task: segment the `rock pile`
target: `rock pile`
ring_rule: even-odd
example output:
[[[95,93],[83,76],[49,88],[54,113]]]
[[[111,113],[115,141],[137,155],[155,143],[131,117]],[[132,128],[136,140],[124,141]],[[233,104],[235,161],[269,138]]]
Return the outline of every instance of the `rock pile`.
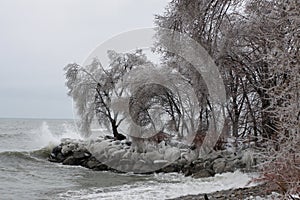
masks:
[[[167,144],[162,142],[156,146],[148,145],[144,152],[141,153],[136,151],[130,141],[126,140],[118,141],[108,138],[98,138],[94,140],[86,141],[82,141],[67,139],[62,140],[61,144],[53,149],[49,159],[52,162],[58,162],[67,165],[78,165],[95,170],[109,170],[119,172],[150,173],[157,172],[174,172],[183,173],[187,176],[192,176],[196,178],[200,178],[213,176],[217,173],[232,172],[237,169],[245,169],[250,167],[252,163],[252,157],[247,150],[234,153],[226,151],[211,152],[211,153],[199,156],[197,150],[192,150],[186,145],[176,141],[172,141]]]

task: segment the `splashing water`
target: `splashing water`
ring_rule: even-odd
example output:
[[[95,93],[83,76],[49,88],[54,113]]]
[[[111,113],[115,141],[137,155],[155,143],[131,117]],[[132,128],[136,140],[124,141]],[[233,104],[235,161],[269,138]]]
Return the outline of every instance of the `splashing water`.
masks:
[[[70,125],[71,124],[63,123],[62,126],[62,130],[64,130],[60,133],[58,133],[52,132],[47,122],[45,121],[44,120],[41,126],[37,131],[38,131],[38,135],[37,133],[35,140],[40,146],[40,148],[47,146],[51,146],[58,145],[61,141],[61,139],[66,138],[75,139],[79,139],[77,140],[83,139],[78,132],[76,132],[75,128]]]

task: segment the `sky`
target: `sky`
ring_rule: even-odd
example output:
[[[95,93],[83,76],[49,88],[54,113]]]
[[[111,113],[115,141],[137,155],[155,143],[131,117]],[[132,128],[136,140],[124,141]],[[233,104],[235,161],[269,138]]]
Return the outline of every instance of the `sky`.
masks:
[[[134,29],[154,26],[153,25],[154,14],[162,14],[167,4],[168,0],[25,0],[0,0],[0,118],[73,118],[73,108],[71,98],[66,95],[67,91],[66,87],[63,68],[70,62],[82,63],[93,49],[106,40],[117,34]]]

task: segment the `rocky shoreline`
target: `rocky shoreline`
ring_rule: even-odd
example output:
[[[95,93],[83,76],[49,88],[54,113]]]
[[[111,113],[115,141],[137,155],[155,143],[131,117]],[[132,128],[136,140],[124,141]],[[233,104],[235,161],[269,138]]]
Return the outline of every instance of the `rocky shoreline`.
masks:
[[[191,176],[194,178],[200,178],[211,177],[217,174],[239,170],[248,172],[255,170],[253,166],[253,158],[250,150],[246,149],[235,152],[225,151],[213,151],[204,155],[200,155],[189,147],[183,144],[172,142],[159,146],[157,150],[148,148],[146,152],[137,153],[131,142],[127,140],[117,141],[109,137],[105,138],[99,138],[92,140],[86,141],[67,139],[63,139],[59,145],[53,148],[48,161],[60,163],[64,165],[75,165],[85,167],[92,170],[101,171],[112,171],[118,173],[125,173],[129,171],[135,173],[141,174],[158,173],[168,173],[175,172],[184,174],[186,176]],[[245,199],[249,200],[254,199],[263,199],[272,193],[267,190],[266,184],[262,184],[254,187],[225,190],[216,192],[209,194],[190,195],[177,198],[173,200],[206,200],[227,199],[236,200]]]
[[[164,173],[175,172],[182,173],[186,176],[190,176],[197,178],[211,177],[218,173],[232,172],[238,169],[241,170],[251,170],[251,166],[253,160],[248,150],[242,150],[238,152],[220,151],[214,151],[204,155],[199,155],[196,150],[192,150],[186,145],[173,141],[167,144],[163,142],[158,145],[158,150],[150,146],[145,152],[140,153],[136,152],[135,147],[127,140],[117,141],[110,138],[100,138],[102,137],[93,140],[85,141],[67,139],[63,139],[60,145],[54,147],[49,157],[49,161],[54,162],[61,163],[64,165],[79,165],[93,170],[102,171],[112,171],[120,173],[126,172],[141,173]]]
[[[190,195],[185,196],[172,199],[168,199],[171,200],[229,200],[227,199],[234,200],[253,200],[274,199],[281,199],[282,197],[276,192],[269,191],[268,188],[267,184],[262,184],[257,186],[242,188],[227,190],[218,191],[213,193],[208,194]]]

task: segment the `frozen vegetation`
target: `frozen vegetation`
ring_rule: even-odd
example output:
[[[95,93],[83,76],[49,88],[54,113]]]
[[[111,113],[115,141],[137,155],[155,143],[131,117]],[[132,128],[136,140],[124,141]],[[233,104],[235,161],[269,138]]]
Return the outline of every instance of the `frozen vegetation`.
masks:
[[[88,138],[91,134],[90,127],[93,121],[97,121],[102,127],[106,127],[112,134],[107,137],[100,137],[80,142],[66,140],[52,152],[50,160],[67,164],[78,164],[94,169],[141,173],[156,172],[178,172],[196,177],[207,177],[237,169],[256,170],[260,175],[257,180],[267,182],[268,188],[281,194],[283,198],[296,199],[295,194],[300,193],[300,100],[300,52],[299,48],[300,44],[299,30],[300,24],[300,4],[298,0],[285,1],[281,0],[209,1],[175,0],[170,2],[164,14],[156,16],[155,22],[158,27],[154,50],[162,56],[163,64],[155,65],[148,60],[145,53],[138,49],[132,52],[120,53],[109,49],[108,54],[110,61],[109,66],[102,66],[101,61],[95,58],[89,65],[83,66],[73,63],[65,67],[67,81],[68,93],[74,100],[80,120],[79,126],[83,136]],[[166,34],[164,28],[186,34],[204,47],[216,64],[223,79],[228,103],[220,105],[213,101],[203,77],[192,65],[180,56],[168,51],[166,40],[176,45],[181,38]],[[220,115],[224,116],[224,126],[222,130],[216,129],[216,117]],[[218,132],[222,132],[219,138],[205,137]],[[185,88],[193,88],[192,92]]]

